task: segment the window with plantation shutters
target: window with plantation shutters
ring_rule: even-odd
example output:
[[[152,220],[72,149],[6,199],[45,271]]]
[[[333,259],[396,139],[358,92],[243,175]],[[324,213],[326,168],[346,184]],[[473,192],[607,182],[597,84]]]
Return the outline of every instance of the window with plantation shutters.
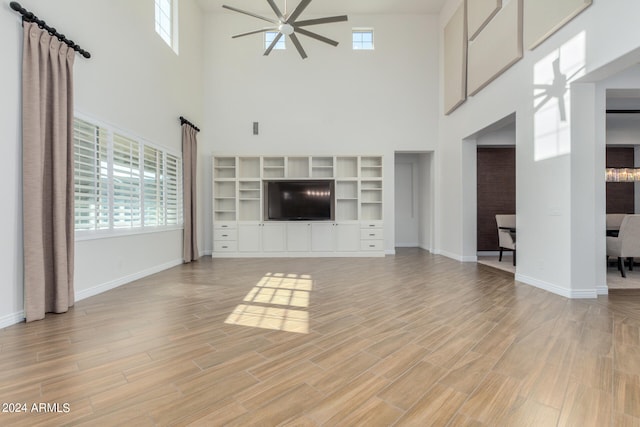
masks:
[[[141,166],[140,157],[140,143],[122,136],[115,134],[113,138],[113,160],[112,191],[113,201],[112,206],[113,228],[129,228],[142,226],[141,209],[141,177],[140,170]]]
[[[157,226],[165,224],[164,205],[164,177],[162,173],[164,153],[156,148],[144,146],[143,179],[143,198],[144,220],[145,226]]]
[[[110,228],[109,213],[109,188],[107,141],[104,130],[97,126],[80,119],[74,119],[74,166],[75,172],[74,176],[75,192],[75,230],[101,230]]]
[[[75,230],[80,233],[93,231],[103,235],[116,234],[128,231],[151,231],[155,228],[165,227],[178,227],[182,225],[182,160],[179,155],[144,141],[128,136],[113,127],[100,125],[88,120],[74,118],[75,181]]]
[[[164,178],[165,200],[165,215],[166,225],[179,225],[183,224],[182,207],[182,158],[168,153],[165,157],[165,174]]]

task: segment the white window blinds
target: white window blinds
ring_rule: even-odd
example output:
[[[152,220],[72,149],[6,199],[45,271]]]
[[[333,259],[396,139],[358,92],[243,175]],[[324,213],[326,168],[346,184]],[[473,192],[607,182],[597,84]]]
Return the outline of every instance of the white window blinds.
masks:
[[[74,148],[75,154],[74,158],[75,208],[75,230],[98,230],[110,228],[109,197],[109,183],[107,143],[106,133],[97,126],[79,119],[74,120]]]
[[[182,226],[182,160],[180,156],[158,147],[125,135],[112,128],[98,125],[76,117],[74,125],[75,171],[75,231],[124,230],[134,230],[155,227]]]

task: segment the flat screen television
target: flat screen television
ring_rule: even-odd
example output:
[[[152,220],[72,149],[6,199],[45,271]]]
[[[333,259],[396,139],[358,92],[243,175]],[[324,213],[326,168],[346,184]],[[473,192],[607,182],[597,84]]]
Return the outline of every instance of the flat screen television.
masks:
[[[270,180],[264,182],[264,192],[265,196],[264,216],[265,220],[280,221],[299,221],[310,220],[317,221],[334,219],[334,180]]]

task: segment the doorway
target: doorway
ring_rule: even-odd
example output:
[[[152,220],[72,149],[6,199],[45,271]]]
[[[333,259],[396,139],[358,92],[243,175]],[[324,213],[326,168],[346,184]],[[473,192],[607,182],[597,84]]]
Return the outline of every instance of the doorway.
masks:
[[[606,89],[606,145],[605,164],[607,168],[633,168],[640,167],[640,145],[636,145],[640,138],[640,89]],[[613,182],[606,182],[606,214],[613,217],[617,214],[640,214],[640,206],[638,206],[638,198],[640,191],[640,182]],[[627,277],[623,278],[617,269],[615,262],[610,262],[607,266],[607,286],[610,293],[629,290],[640,290],[640,267],[636,258],[634,267],[631,271],[625,268]],[[607,220],[607,227],[610,227],[608,215]]]
[[[433,245],[433,152],[395,152],[394,199],[395,207],[394,211],[395,221],[395,247],[418,247],[432,252]]]

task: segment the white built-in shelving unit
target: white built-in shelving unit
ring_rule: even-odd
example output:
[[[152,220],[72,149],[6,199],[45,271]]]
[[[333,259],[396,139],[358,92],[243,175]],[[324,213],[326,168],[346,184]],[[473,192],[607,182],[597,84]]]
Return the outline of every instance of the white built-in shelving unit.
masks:
[[[213,157],[213,202],[214,256],[383,256],[383,165],[382,156],[250,156],[218,155]],[[263,181],[275,179],[331,179],[335,181],[335,217],[333,221],[263,221],[264,206]]]

